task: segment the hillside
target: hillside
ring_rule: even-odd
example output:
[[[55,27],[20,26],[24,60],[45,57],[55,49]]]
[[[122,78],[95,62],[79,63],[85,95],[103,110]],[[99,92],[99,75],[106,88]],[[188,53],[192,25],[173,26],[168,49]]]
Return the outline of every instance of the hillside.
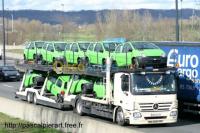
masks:
[[[91,24],[96,22],[97,13],[103,16],[107,13],[111,11],[112,10],[106,10],[94,11],[90,10],[84,11],[86,10],[78,11],[63,12],[59,11],[51,11],[33,10],[15,10],[17,11],[13,11],[14,17],[14,19],[22,18],[26,18],[30,20],[36,19],[34,20],[39,20],[44,23],[57,24],[61,23],[63,19],[71,21],[77,24]],[[151,14],[154,19],[156,19],[160,17],[167,18],[175,18],[175,10],[161,10],[143,9],[140,9],[136,10],[128,10],[132,12],[136,11],[141,15],[142,15],[147,11]],[[182,18],[187,19],[191,17],[193,13],[193,9],[183,9],[182,12]],[[6,11],[4,16],[8,16],[10,19],[12,11]],[[195,14],[198,16],[200,16],[200,10],[195,10]],[[123,12],[125,10],[116,10],[119,12]],[[2,17],[2,11],[0,11],[0,17]]]

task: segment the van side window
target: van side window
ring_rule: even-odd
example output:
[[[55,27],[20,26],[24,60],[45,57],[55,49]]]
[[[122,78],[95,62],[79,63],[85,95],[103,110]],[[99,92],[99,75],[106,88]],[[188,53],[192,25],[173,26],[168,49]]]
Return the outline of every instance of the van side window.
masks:
[[[121,51],[122,46],[118,46],[116,49],[116,53],[120,53]]]
[[[25,49],[28,49],[30,45],[30,43],[27,43],[25,47]]]
[[[67,51],[71,50],[70,49],[71,44],[68,44],[65,46],[65,50]]]
[[[71,51],[76,52],[78,52],[78,48],[77,44],[72,44]]]
[[[48,51],[54,50],[53,45],[51,44],[49,44],[47,48],[47,52]]]
[[[58,87],[62,87],[62,80],[58,79],[56,84]]]
[[[132,48],[130,44],[125,44],[122,51],[124,53],[132,51]]]
[[[29,45],[29,49],[34,49],[35,47],[34,43],[32,43]]]
[[[103,51],[103,49],[102,45],[98,43],[99,44],[96,44],[94,51],[97,52]]]
[[[94,44],[90,44],[90,45],[88,49],[88,50],[93,51],[94,47]]]
[[[50,80],[53,84],[54,83],[56,82],[56,78],[54,77],[50,77],[49,81]]]

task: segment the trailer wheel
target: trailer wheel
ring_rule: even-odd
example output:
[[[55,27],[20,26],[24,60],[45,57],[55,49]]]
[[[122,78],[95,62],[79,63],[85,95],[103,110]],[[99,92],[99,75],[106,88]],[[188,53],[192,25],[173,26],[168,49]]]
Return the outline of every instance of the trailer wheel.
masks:
[[[33,102],[36,106],[37,102],[37,97],[35,93],[33,95]]]
[[[81,99],[78,99],[76,103],[76,107],[75,105],[77,114],[79,114],[81,117],[84,113],[82,111],[83,107]]]
[[[121,107],[120,106],[117,110],[116,117],[116,121],[119,125],[124,126],[126,124],[123,111]]]
[[[28,103],[32,103],[32,95],[31,97],[32,94],[28,92],[27,95],[27,99]]]

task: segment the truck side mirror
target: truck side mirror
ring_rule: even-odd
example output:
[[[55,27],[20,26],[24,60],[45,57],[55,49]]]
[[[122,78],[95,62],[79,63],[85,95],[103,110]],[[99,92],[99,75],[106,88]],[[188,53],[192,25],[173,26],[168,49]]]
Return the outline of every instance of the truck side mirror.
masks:
[[[129,49],[128,52],[132,52],[132,49]]]
[[[121,87],[122,91],[129,91],[129,76],[124,74],[124,75],[121,76]]]

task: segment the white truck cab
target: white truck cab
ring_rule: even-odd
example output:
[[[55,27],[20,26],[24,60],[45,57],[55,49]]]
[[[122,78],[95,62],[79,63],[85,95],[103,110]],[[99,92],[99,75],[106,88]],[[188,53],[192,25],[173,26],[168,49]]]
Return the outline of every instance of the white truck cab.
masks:
[[[116,121],[120,121],[119,119],[121,118],[121,122],[126,121],[130,124],[136,125],[147,124],[152,124],[173,123],[177,122],[177,113],[178,115],[177,107],[176,84],[174,74],[167,72],[162,73],[160,72],[152,72],[148,73],[143,72],[139,73],[116,73],[114,76],[114,90],[113,97],[114,105],[119,107],[122,113],[116,112]]]

